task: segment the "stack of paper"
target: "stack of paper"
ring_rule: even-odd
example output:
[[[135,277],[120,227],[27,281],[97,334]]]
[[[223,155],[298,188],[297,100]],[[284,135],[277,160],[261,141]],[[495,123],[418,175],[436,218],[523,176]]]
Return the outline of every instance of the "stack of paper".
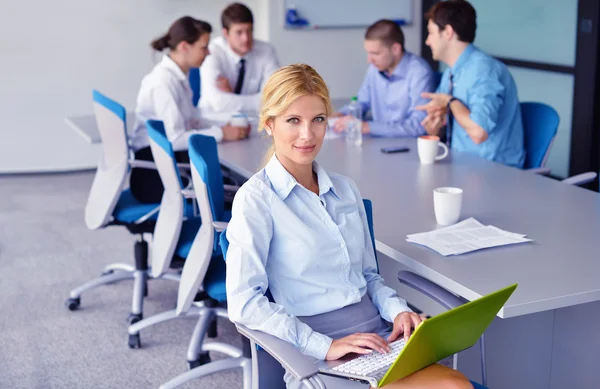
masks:
[[[427,247],[436,251],[444,256],[461,254],[486,248],[526,242],[532,241],[524,235],[508,232],[492,226],[485,226],[472,217],[461,222],[451,226],[442,228],[429,232],[407,235],[407,241],[419,244]]]

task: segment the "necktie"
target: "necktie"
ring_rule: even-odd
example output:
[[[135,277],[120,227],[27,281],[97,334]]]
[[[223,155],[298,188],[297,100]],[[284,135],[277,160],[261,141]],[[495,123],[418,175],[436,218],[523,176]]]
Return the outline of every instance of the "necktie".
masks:
[[[453,116],[449,106],[448,108],[447,113],[446,138],[446,143],[449,148],[451,146],[452,134]],[[453,75],[450,71],[449,76],[449,90],[448,94],[452,97],[453,89]]]
[[[234,93],[236,94],[240,94],[242,89],[245,73],[245,59],[241,58],[240,63],[238,77],[235,88]]]

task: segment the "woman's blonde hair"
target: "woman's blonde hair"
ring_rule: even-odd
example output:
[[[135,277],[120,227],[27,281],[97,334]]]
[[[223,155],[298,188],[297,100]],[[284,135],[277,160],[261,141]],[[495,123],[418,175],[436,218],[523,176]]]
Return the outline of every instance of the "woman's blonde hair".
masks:
[[[258,132],[265,130],[267,123],[287,110],[290,105],[297,99],[304,96],[316,96],[321,98],[325,104],[327,116],[330,116],[333,111],[327,86],[322,77],[310,66],[306,64],[295,64],[282,67],[270,76],[263,90],[261,107],[259,118]],[[265,166],[271,158],[275,151],[273,143],[263,158],[263,162],[262,166]]]

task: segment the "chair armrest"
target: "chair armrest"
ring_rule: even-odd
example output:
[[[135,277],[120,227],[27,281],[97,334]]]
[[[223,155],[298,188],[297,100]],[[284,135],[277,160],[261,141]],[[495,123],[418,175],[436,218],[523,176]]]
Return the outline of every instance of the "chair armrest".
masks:
[[[563,183],[571,185],[583,185],[591,182],[595,180],[597,176],[597,172],[585,172],[587,173],[582,173],[562,180],[562,184]]]
[[[140,224],[146,221],[147,220],[160,210],[160,206],[157,206],[152,210],[141,217],[134,222],[134,224]]]
[[[314,359],[303,354],[289,343],[269,334],[260,331],[252,330],[241,324],[236,324],[238,331],[245,336],[259,345],[282,365],[288,371],[301,380],[309,378],[318,374],[319,370],[314,362]]]
[[[240,186],[239,186],[224,184],[223,186],[225,191],[237,192],[240,188]]]
[[[526,169],[526,171],[531,172],[536,174],[545,175],[550,175],[551,171],[551,169],[550,168],[540,167],[541,168],[536,168]]]
[[[429,297],[443,306],[447,309],[451,309],[464,304],[468,301],[457,296],[429,280],[409,271],[399,271],[397,276],[400,283],[404,284],[416,290]]]
[[[142,168],[146,169],[157,170],[156,164],[154,162],[150,161],[131,159],[130,158],[129,163],[132,168]]]
[[[190,189],[186,188],[181,191],[182,195],[187,199],[195,199],[195,192],[193,188]]]
[[[216,232],[222,232],[227,228],[228,222],[221,222],[215,221],[214,223],[213,221],[213,226]]]
[[[181,178],[184,179],[185,179],[189,182],[188,183],[184,189],[184,190],[188,190],[193,188],[193,180],[189,171],[180,171],[179,173]]]

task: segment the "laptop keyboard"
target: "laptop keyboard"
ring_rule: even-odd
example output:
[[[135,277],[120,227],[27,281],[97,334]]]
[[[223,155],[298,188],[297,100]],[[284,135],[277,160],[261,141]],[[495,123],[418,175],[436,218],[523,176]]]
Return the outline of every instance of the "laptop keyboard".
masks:
[[[389,344],[391,351],[390,353],[384,354],[375,351],[370,354],[362,355],[343,364],[336,366],[331,370],[350,374],[364,376],[371,376],[375,373],[383,370],[382,374],[377,374],[376,376],[383,375],[387,370],[391,364],[395,361],[405,344],[404,338],[403,338]]]

